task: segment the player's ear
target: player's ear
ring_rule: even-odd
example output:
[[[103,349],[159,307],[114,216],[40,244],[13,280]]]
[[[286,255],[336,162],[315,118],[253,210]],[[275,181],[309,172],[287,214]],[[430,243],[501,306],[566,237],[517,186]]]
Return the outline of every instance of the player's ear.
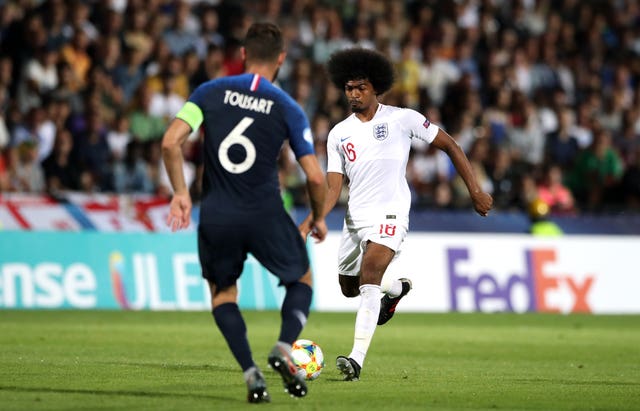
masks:
[[[246,51],[246,50],[244,46],[243,45],[240,49],[241,55],[242,60],[245,61],[246,61],[246,56],[247,58]]]
[[[287,52],[283,51],[279,53],[278,60],[277,59],[278,67],[279,67],[283,64],[286,58],[286,53]]]

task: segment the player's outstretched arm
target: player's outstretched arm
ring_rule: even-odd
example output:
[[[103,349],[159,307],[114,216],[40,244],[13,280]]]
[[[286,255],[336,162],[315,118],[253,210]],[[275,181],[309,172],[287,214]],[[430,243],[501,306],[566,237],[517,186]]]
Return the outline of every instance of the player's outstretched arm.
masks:
[[[182,146],[191,132],[191,127],[183,120],[176,118],[171,122],[162,139],[162,151],[163,161],[174,191],[170,206],[169,214],[166,221],[168,226],[174,231],[188,227],[191,219],[192,201],[185,180],[183,169],[184,160],[182,150]]]
[[[483,192],[477,180],[470,163],[464,152],[456,141],[447,133],[440,128],[434,140],[431,144],[447,153],[454,165],[457,171],[463,179],[472,199],[475,211],[482,216],[486,217],[493,204],[493,198],[487,193]]]
[[[309,154],[298,159],[301,166],[307,177],[307,185],[311,206],[311,212],[309,216],[309,221],[305,227],[309,227],[306,232],[301,232],[304,238],[310,233],[318,241],[323,241],[328,231],[326,226],[325,219],[326,212],[324,212],[327,195],[327,185],[321,168],[315,155]]]
[[[325,216],[333,209],[341,193],[343,181],[343,175],[339,173],[329,172],[326,177],[327,187],[327,194],[322,215]],[[313,213],[310,213],[299,226],[299,229],[304,239],[306,239],[307,235],[312,231]]]

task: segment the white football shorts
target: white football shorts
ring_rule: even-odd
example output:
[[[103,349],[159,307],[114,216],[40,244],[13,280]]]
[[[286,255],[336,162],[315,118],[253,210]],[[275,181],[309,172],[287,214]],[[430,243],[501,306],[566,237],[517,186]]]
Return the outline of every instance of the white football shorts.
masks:
[[[400,253],[400,248],[408,232],[408,217],[390,214],[385,215],[381,218],[357,221],[352,221],[347,219],[342,232],[342,237],[338,256],[339,260],[338,267],[338,271],[340,275],[352,276],[359,276],[362,257],[366,249],[367,243],[369,241],[383,245],[395,251],[395,255],[392,261],[397,259]]]

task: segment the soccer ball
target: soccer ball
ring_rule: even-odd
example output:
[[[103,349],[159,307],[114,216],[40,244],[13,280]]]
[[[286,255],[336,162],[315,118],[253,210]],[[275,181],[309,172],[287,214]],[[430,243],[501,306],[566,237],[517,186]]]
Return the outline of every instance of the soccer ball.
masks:
[[[321,348],[313,341],[305,339],[299,339],[292,344],[292,358],[294,363],[298,368],[300,374],[304,376],[307,380],[313,380],[319,377],[324,366],[324,357]]]

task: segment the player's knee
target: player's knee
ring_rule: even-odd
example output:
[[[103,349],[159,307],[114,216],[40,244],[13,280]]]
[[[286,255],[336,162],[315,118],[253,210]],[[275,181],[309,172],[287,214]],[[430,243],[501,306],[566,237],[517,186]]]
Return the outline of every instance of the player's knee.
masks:
[[[352,298],[358,296],[359,294],[359,290],[348,289],[344,289],[343,287],[342,291],[343,295],[348,298]]]
[[[312,275],[310,270],[308,270],[298,281],[309,286],[313,288],[313,284]]]
[[[359,287],[355,287],[351,285],[342,284],[341,287],[342,294],[346,297],[351,298],[358,296],[360,292]]]
[[[351,276],[339,275],[339,283],[341,288],[342,294],[346,297],[350,298],[358,296],[360,293],[359,289],[360,281],[359,277],[355,276]]]
[[[216,307],[226,303],[237,303],[237,288],[235,285],[225,288],[217,288],[211,284],[211,291],[212,299],[211,297],[212,306],[215,310]]]
[[[215,308],[223,304],[230,303],[235,303],[237,302],[236,298],[229,295],[223,294],[218,294],[218,295],[212,298],[212,308],[216,309]]]

